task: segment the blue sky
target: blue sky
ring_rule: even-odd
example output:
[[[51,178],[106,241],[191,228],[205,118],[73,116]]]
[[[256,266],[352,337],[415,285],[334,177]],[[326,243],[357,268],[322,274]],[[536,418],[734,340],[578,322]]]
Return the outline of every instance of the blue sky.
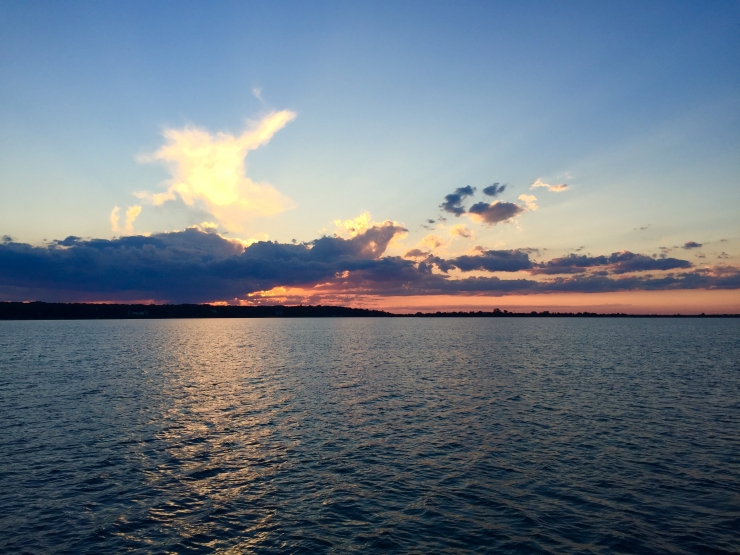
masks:
[[[209,221],[227,238],[310,241],[338,230],[334,220],[350,220],[367,210],[375,222],[391,220],[409,231],[387,255],[432,245],[423,238],[432,234],[445,243],[429,252],[454,258],[474,249],[540,248],[542,260],[575,252],[605,255],[623,250],[650,255],[693,241],[704,247],[682,253],[693,263],[737,264],[740,253],[740,33],[740,2],[595,3],[591,2],[215,3],[3,2],[0,13],[0,233],[34,246],[72,235],[91,238],[180,230]],[[167,143],[164,132],[196,128],[215,137],[220,131],[238,138],[250,124],[285,110],[295,117],[246,155],[245,176],[290,200],[277,210],[245,215],[238,226],[225,224],[197,197],[190,206],[179,194],[157,207],[134,192],[164,193],[175,175],[157,154]],[[485,200],[480,190],[494,182],[508,185],[500,200],[524,206],[521,195],[536,195],[536,208],[495,226],[439,212],[444,196],[467,184],[478,190],[468,204]],[[537,181],[569,186],[559,193],[529,186]],[[127,232],[122,222],[130,206],[142,206]],[[449,235],[452,225],[464,225],[475,238]],[[110,212],[119,206],[119,232],[111,229]]]

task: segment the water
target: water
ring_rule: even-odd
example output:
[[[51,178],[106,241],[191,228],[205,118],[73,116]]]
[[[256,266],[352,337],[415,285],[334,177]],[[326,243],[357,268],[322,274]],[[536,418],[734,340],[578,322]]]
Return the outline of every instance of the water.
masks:
[[[216,320],[0,322],[0,552],[7,553],[379,553],[383,552],[450,553],[737,553],[740,549],[740,320],[468,319],[280,319],[272,320]]]

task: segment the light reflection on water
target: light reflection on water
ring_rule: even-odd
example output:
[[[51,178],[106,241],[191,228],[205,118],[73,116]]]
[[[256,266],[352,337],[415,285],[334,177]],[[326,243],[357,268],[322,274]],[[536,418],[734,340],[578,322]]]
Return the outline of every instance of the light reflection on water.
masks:
[[[57,322],[0,322],[0,507],[0,551],[33,553],[170,552],[460,552],[736,552],[740,543],[740,320],[411,319],[286,319]]]

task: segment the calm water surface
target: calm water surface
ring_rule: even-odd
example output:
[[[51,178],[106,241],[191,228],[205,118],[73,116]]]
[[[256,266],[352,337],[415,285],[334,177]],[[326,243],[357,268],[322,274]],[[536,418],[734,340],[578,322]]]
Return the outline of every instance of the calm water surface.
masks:
[[[384,553],[738,553],[740,549],[740,320],[468,319],[280,319],[272,320],[213,320],[0,322],[0,553]]]

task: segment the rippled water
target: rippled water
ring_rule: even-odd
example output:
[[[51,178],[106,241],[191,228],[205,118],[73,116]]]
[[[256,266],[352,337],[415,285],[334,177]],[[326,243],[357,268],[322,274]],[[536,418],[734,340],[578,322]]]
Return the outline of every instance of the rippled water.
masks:
[[[740,320],[470,319],[279,319],[271,320],[211,320],[0,322],[0,551],[36,553],[202,553],[489,552],[660,553],[737,552],[740,548]]]

